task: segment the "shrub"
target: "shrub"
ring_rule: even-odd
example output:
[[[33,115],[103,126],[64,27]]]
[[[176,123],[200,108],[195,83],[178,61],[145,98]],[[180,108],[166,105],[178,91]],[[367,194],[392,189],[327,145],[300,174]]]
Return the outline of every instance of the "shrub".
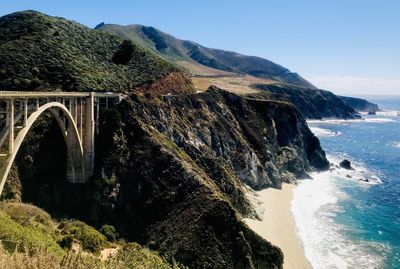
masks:
[[[31,88],[36,88],[43,84],[43,81],[42,81],[36,77],[32,79],[30,83]]]
[[[106,244],[106,237],[102,234],[92,227],[80,221],[66,221],[61,224],[60,228],[62,229],[62,233],[66,235],[70,235],[71,236],[78,241],[79,241],[83,249],[95,253],[99,253],[103,249]]]
[[[118,51],[114,54],[113,59],[112,59],[114,63],[119,64],[125,65],[129,63],[129,62],[132,58],[135,48],[134,43],[133,45],[132,41],[126,40],[124,40],[120,46]]]
[[[186,268],[173,261],[171,266],[161,257],[155,252],[143,247],[136,243],[129,243],[119,250],[115,256],[107,262],[108,268],[113,268],[118,263],[121,267],[119,268],[139,268],[150,269],[154,268],[161,269],[173,269]]]
[[[106,224],[101,227],[100,232],[106,237],[108,241],[112,242],[116,240],[117,236],[117,233],[115,227],[111,225]]]
[[[64,249],[68,249],[68,250],[72,248],[72,244],[74,239],[71,235],[67,235],[65,236],[59,241],[59,245]]]
[[[48,213],[41,209],[33,205],[16,202],[4,202],[0,204],[0,210],[5,212],[15,221],[21,224],[35,226],[39,224],[43,225],[48,232],[48,228],[54,229],[55,225],[51,217]]]
[[[63,251],[53,238],[51,233],[47,233],[42,230],[35,227],[29,226],[24,226],[13,220],[6,212],[0,211],[0,240],[7,251],[12,252],[16,250],[21,251],[29,251],[27,252],[32,253],[39,249],[44,249],[55,256],[59,256],[63,254]]]

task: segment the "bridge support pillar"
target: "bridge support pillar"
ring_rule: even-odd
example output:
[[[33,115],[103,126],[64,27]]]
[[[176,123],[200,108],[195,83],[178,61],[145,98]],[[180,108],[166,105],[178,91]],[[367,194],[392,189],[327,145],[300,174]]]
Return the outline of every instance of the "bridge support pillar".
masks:
[[[9,115],[8,112],[9,114],[9,109],[10,103],[11,102],[7,101],[6,106],[6,127],[10,126],[9,125]]]
[[[78,122],[79,124],[78,128],[81,139],[82,138],[83,132],[83,116],[84,112],[83,110],[84,108],[82,99],[81,97],[79,104],[79,115]]]
[[[23,123],[23,127],[26,127],[27,123],[28,115],[28,101],[26,98],[24,101],[24,112],[23,110],[24,116]]]
[[[8,101],[8,104],[7,109],[8,107],[7,114],[8,121],[9,135],[9,147],[8,149],[9,155],[12,155],[14,151],[14,100],[12,99]]]
[[[67,151],[66,174],[66,178],[68,182],[75,183],[85,183],[84,164],[83,156],[82,155],[79,142],[74,135],[73,130],[72,123],[69,123],[68,129],[66,131],[66,135]]]
[[[86,181],[88,181],[92,175],[94,166],[94,147],[95,127],[94,104],[94,94],[90,92],[90,97],[86,98],[85,111],[85,120],[83,130],[84,128],[83,145],[83,149],[85,161],[85,173]]]

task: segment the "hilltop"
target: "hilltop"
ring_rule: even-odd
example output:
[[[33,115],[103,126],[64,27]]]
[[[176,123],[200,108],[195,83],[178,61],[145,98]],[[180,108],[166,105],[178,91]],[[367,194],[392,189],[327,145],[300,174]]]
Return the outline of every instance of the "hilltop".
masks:
[[[150,26],[136,25],[123,26],[112,24],[100,24],[96,29],[116,34],[124,38],[132,40],[156,53],[160,54],[168,60],[173,62],[192,73],[190,74],[201,76],[226,76],[249,75],[270,80],[276,83],[301,87],[313,88],[314,86],[299,75],[271,61],[259,57],[249,56],[234,52],[217,49],[208,48],[192,41],[183,40],[179,39]]]
[[[44,88],[61,89],[65,91],[97,90],[102,91],[128,91],[165,77],[168,85],[170,80],[175,80],[175,86],[180,84],[183,91],[191,92],[191,83],[179,69],[162,58],[132,42],[102,31],[97,31],[78,23],[63,18],[53,17],[34,11],[24,11],[7,15],[0,18],[0,89],[27,89],[32,90]]]

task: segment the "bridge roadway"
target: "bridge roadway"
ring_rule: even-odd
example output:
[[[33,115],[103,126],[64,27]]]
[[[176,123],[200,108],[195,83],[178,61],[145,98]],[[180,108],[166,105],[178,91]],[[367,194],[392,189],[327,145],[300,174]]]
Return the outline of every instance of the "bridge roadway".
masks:
[[[41,114],[47,111],[51,112],[55,118],[63,134],[67,149],[67,180],[72,183],[86,183],[92,175],[94,162],[94,147],[95,131],[98,125],[98,121],[101,103],[100,100],[103,100],[103,104],[107,109],[111,103],[118,103],[124,98],[123,94],[108,92],[52,92],[48,91],[40,92],[18,91],[0,91],[0,114],[6,115],[0,121],[0,150],[5,146],[7,150],[7,154],[0,154],[7,159],[0,161],[0,196],[9,172],[21,145],[30,129]],[[8,135],[8,144],[4,143]]]
[[[0,100],[2,99],[6,99],[29,98],[42,98],[59,97],[63,98],[80,97],[88,97],[92,94],[96,97],[102,98],[106,98],[108,97],[113,98],[118,97],[122,97],[123,95],[119,93],[107,92],[55,92],[45,91],[41,92],[31,91],[0,91]]]

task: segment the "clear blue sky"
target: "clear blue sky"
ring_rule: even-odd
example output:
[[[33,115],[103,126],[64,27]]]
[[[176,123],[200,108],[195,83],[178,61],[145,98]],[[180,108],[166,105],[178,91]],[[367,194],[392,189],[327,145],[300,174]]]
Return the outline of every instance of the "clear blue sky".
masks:
[[[0,0],[0,16],[19,10],[32,9],[49,14],[75,20],[91,27],[101,22],[121,24],[138,24],[151,25],[180,38],[196,41],[206,46],[236,51],[247,54],[259,56],[272,60],[304,76],[320,87],[329,89],[339,93],[358,94],[384,93],[389,94],[400,93],[400,0],[255,0],[251,1],[219,0],[186,1],[180,0],[117,0],[113,1],[97,0]]]

